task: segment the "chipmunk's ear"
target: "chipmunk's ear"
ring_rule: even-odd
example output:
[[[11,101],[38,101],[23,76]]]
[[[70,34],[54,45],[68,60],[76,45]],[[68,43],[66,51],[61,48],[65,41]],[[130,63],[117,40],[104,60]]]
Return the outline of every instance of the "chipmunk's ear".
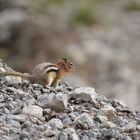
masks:
[[[60,60],[56,63],[58,64],[62,64],[68,61],[67,60],[66,58],[63,58],[59,59]]]
[[[61,62],[67,62],[67,59],[66,58],[62,58],[58,61]]]

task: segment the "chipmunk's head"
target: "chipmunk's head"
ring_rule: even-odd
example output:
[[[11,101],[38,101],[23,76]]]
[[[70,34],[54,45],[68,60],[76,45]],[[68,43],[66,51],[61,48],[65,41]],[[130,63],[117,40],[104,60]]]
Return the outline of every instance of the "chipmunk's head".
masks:
[[[75,65],[71,62],[69,61],[65,58],[61,58],[58,62],[57,64],[59,68],[64,70],[66,72],[71,72],[75,70]]]

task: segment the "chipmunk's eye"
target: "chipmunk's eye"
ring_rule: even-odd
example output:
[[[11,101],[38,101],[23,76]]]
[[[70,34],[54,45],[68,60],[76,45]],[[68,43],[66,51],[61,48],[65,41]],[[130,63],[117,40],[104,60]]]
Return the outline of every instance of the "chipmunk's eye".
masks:
[[[71,64],[70,62],[69,67],[71,70],[72,71],[76,70],[75,69],[75,66],[72,62]]]
[[[74,66],[73,63],[69,63],[69,66],[72,67]]]

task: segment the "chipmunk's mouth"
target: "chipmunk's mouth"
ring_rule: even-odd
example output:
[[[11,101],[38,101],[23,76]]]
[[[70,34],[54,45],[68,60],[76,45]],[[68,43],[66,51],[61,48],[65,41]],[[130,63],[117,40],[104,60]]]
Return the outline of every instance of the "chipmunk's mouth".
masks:
[[[73,67],[70,71],[72,72],[76,70],[76,67]]]

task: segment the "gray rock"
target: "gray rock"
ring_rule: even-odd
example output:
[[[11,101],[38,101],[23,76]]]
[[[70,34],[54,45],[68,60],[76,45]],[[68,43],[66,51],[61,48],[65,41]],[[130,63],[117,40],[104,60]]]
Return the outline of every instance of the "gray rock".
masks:
[[[7,123],[13,127],[21,129],[20,128],[21,126],[19,122],[14,120],[9,120]]]
[[[10,112],[5,106],[4,109],[3,107],[1,111],[3,112],[1,113],[7,114],[11,113]]]
[[[110,121],[105,121],[107,122],[103,122],[100,126],[100,127],[105,128],[115,128],[117,125]]]
[[[69,113],[69,116],[72,121],[74,121],[79,114],[77,113],[79,112],[73,112]]]
[[[119,131],[116,129],[107,129],[103,128],[105,129],[101,130],[101,132],[105,138],[109,139],[110,138],[118,138],[119,136]]]
[[[96,93],[94,88],[88,87],[78,87],[80,88],[76,88],[74,91],[73,96],[76,100],[77,99],[87,102],[90,102],[96,104],[97,93]]]
[[[93,122],[92,116],[90,116],[90,115],[86,113],[84,113],[80,114],[75,120],[74,123],[76,127],[85,129],[89,129],[95,127],[94,125],[95,125]]]
[[[27,139],[28,140],[29,138],[29,133],[25,131],[22,131],[20,134],[20,139],[22,140],[26,140]]]
[[[7,106],[9,110],[14,110],[17,106],[17,102],[13,101],[12,101],[8,103]]]
[[[38,97],[38,103],[41,107],[45,108],[49,108],[51,109],[60,112],[58,111],[63,111],[67,108],[68,102],[67,95],[61,94],[56,94],[53,93],[49,94],[45,94]]]
[[[15,120],[21,123],[25,122],[28,118],[27,115],[21,114],[17,115],[8,115],[7,118],[8,119],[10,120],[11,119]]]
[[[81,140],[90,140],[88,136],[86,135],[82,135]],[[94,139],[93,138],[93,140],[94,140]]]
[[[48,129],[44,132],[44,136],[51,137],[56,135],[55,131],[51,130],[53,129]]]
[[[122,127],[122,130],[127,133],[130,132],[131,132],[131,133],[136,131],[136,128],[137,126],[135,121],[130,121],[132,122],[129,122],[125,125]]]
[[[4,101],[4,96],[2,95],[0,95],[0,103]]]
[[[64,125],[68,125],[72,124],[72,122],[69,116],[67,115],[69,114],[64,114],[62,117],[62,122]]]
[[[44,93],[45,93],[49,94],[50,92],[51,91],[47,88],[43,88],[42,91]]]
[[[85,131],[81,139],[84,140],[96,140],[97,138],[98,133],[91,130],[87,130],[89,131]]]
[[[128,122],[128,120],[127,119],[122,117],[123,116],[117,116],[116,118],[115,116],[114,123],[121,127],[125,126]]]
[[[56,118],[51,119],[48,123],[52,128],[56,128],[60,129],[63,128],[63,125],[61,120]]]
[[[101,123],[103,122],[107,122],[108,120],[109,119],[105,116],[98,115],[95,119]]]
[[[11,136],[2,135],[4,136],[0,137],[1,139],[2,140],[13,140],[15,139]]]
[[[37,117],[38,118],[42,117],[43,113],[43,109],[40,107],[35,105],[32,105],[28,106],[24,106],[23,110],[22,108],[23,113],[27,114],[31,116]]]
[[[137,130],[140,131],[140,125],[137,125]]]
[[[20,129],[15,127],[10,127],[9,134],[16,134],[20,132]]]
[[[58,137],[59,137],[59,140],[79,140],[78,136],[73,128],[68,128],[64,129],[64,131],[60,133]]]
[[[114,99],[112,103],[113,106],[115,107],[120,106],[124,108],[127,108],[126,104],[121,101]]]
[[[73,140],[78,140],[79,139],[78,136],[73,128],[67,128],[63,130],[65,131],[64,132],[67,134],[68,138],[68,139]]]
[[[68,136],[67,133],[63,132],[61,132],[58,137],[59,139],[60,140],[68,140]]]

